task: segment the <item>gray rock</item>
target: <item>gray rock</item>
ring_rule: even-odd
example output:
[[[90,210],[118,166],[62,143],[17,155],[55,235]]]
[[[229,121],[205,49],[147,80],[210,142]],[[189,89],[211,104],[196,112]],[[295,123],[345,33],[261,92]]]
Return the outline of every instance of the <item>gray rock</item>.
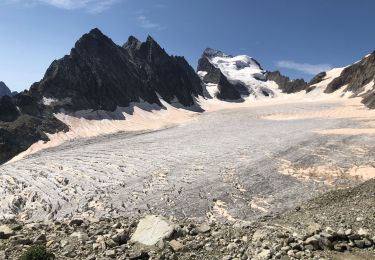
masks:
[[[111,258],[115,258],[116,254],[116,251],[114,250],[107,250],[105,253],[106,256]]]
[[[347,238],[346,237],[345,230],[342,228],[340,228],[337,232],[337,236],[341,239]]]
[[[369,233],[367,229],[360,228],[357,233],[359,236],[364,237],[368,237],[369,235]]]
[[[252,240],[253,242],[262,241],[267,237],[267,231],[263,229],[259,229],[255,231],[252,237]]]
[[[174,231],[174,225],[169,222],[169,221],[162,217],[153,215],[149,215],[142,219],[140,221],[134,234],[132,235],[131,240],[133,242],[137,242],[146,245],[151,246],[156,244],[160,240],[170,237]]]
[[[365,246],[365,241],[363,240],[354,240],[354,243],[356,247],[360,248],[364,248]]]
[[[15,234],[11,227],[6,225],[1,225],[0,228],[0,239],[7,239],[14,235]]]
[[[200,233],[205,233],[210,232],[211,228],[209,224],[205,223],[202,224],[201,224],[197,227],[197,231]]]
[[[71,226],[75,226],[73,225],[80,226],[82,225],[84,221],[81,219],[74,219],[70,221],[69,224]]]
[[[112,236],[112,240],[119,244],[120,245],[125,244],[129,239],[129,235],[128,231],[123,229],[119,229],[118,231],[117,229],[117,234],[116,234]]]
[[[46,235],[45,234],[41,234],[37,236],[36,236],[33,241],[34,244],[42,243],[46,243],[47,241]]]
[[[169,246],[171,247],[174,252],[178,252],[182,250],[184,247],[184,245],[180,242],[176,240],[173,240],[169,242]]]
[[[321,237],[319,240],[319,244],[321,248],[326,249],[332,250],[333,249],[333,245],[331,241],[327,238],[325,237]]]
[[[255,259],[260,260],[265,260],[270,259],[272,255],[271,256],[271,251],[267,249],[262,250],[260,253],[258,253],[255,258]]]
[[[313,235],[317,234],[322,230],[322,226],[320,224],[316,223],[313,223],[309,225],[307,229],[307,234],[309,235]]]
[[[370,240],[366,238],[363,239],[363,240],[365,244],[365,247],[369,247],[373,245],[373,242]]]
[[[350,248],[348,244],[344,243],[337,243],[339,244],[335,244],[333,248],[334,250],[339,252],[343,252],[349,249]]]
[[[79,240],[80,241],[87,241],[89,238],[87,234],[83,232],[82,232],[78,231],[80,232],[75,232],[70,235],[71,238],[75,238]]]

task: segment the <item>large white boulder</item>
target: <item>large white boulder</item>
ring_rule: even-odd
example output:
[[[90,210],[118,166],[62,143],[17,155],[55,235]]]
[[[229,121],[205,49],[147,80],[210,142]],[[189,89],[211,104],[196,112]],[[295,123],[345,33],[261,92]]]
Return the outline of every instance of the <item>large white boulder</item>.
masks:
[[[153,215],[149,215],[142,219],[140,221],[134,234],[132,235],[131,240],[133,242],[137,242],[147,246],[152,246],[162,239],[169,238],[172,234],[175,228],[174,224],[171,223],[166,219],[162,217]]]

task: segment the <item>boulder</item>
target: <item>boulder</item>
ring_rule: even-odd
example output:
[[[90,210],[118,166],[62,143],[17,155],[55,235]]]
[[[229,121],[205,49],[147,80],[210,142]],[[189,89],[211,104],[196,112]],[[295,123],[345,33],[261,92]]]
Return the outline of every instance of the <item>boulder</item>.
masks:
[[[176,240],[173,240],[169,242],[169,246],[171,247],[174,252],[177,252],[182,250],[184,246],[183,245],[182,243]]]
[[[5,225],[1,225],[0,228],[0,239],[7,239],[15,234],[14,232],[9,226]]]
[[[209,224],[205,223],[202,224],[201,224],[197,227],[197,231],[200,233],[205,233],[210,232],[211,228]]]
[[[132,242],[137,242],[144,245],[149,246],[153,246],[159,241],[163,239],[169,238],[173,233],[176,227],[166,219],[162,217],[153,215],[150,215],[140,220],[135,232],[132,236],[131,239]]]
[[[79,240],[80,241],[87,241],[89,239],[87,234],[83,232],[75,232],[70,235],[71,238],[75,238]]]

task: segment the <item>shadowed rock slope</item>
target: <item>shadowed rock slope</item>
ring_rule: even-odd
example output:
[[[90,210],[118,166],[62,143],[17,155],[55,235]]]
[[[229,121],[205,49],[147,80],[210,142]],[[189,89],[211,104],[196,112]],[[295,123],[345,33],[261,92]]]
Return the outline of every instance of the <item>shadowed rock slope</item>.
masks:
[[[106,110],[114,111],[117,106],[127,107],[130,102],[137,102],[144,101],[161,105],[157,94],[166,101],[170,102],[175,99],[186,107],[194,104],[192,96],[198,96],[203,92],[198,75],[191,73],[191,69],[182,57],[177,58],[169,55],[150,36],[143,44],[133,37],[122,47],[116,45],[113,41],[98,30],[94,29],[83,36],[75,45],[70,54],[59,60],[53,62],[42,80],[32,86],[30,92],[39,99],[43,96],[58,101],[52,104],[56,110],[62,108],[74,111],[83,109]]]

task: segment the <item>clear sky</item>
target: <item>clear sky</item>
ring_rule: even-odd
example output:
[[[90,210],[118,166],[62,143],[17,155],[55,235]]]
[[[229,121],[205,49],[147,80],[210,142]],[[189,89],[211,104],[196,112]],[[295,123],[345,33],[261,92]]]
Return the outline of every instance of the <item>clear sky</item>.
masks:
[[[318,71],[331,67],[345,66],[358,60],[363,56],[375,50],[375,0],[243,0],[63,0],[0,0],[0,81],[4,81],[12,90],[23,90],[42,78],[50,63],[68,53],[80,36],[96,26],[118,44],[123,44],[131,34],[144,41],[149,33],[171,54],[185,56],[194,68],[204,48],[209,47],[219,49],[228,54],[246,54],[255,58],[268,70],[280,70],[285,74],[293,78],[302,77],[308,80]]]

